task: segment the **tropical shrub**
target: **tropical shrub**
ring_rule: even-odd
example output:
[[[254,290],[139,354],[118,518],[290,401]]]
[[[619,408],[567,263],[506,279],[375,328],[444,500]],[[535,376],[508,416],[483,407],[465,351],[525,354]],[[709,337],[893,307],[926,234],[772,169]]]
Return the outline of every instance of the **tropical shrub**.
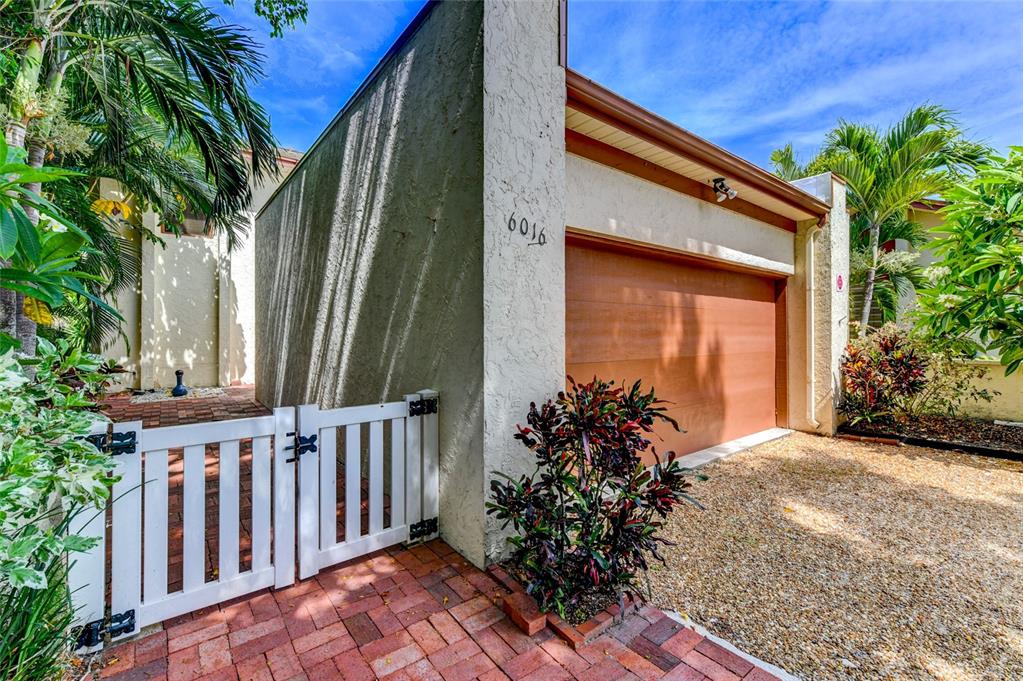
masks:
[[[1008,376],[1023,366],[1023,147],[1012,147],[1008,159],[993,158],[990,163],[979,168],[976,176],[956,186],[944,195],[950,204],[942,211],[946,222],[933,230],[938,236],[929,246],[940,259],[925,272],[931,284],[919,294],[920,325],[935,341],[965,348],[967,352],[997,354]]]
[[[840,368],[845,382],[842,409],[852,423],[890,423],[899,419],[931,414],[956,417],[963,404],[973,401],[990,401],[997,392],[983,387],[983,382],[990,379],[983,367],[970,364],[969,357],[951,345],[934,343],[929,337],[892,324],[886,324],[867,336],[853,340],[848,347]]]
[[[0,356],[0,619],[6,627],[0,645],[0,679],[30,679],[58,678],[70,652],[73,635],[68,628],[72,615],[66,579],[66,560],[74,560],[69,554],[90,549],[97,539],[69,533],[69,523],[74,514],[103,505],[109,497],[111,458],[85,439],[99,418],[92,397],[104,387],[112,369],[99,358],[39,339],[36,357],[17,359],[11,350]]]
[[[927,384],[926,372],[928,365],[927,357],[910,342],[906,334],[893,326],[886,326],[867,336],[861,337],[849,344],[841,363],[841,371],[844,381],[844,388],[841,410],[853,425],[861,422],[872,423],[889,423],[895,420],[904,401],[919,394]]]
[[[682,501],[696,502],[687,494],[693,472],[680,466],[673,451],[660,458],[653,449],[656,464],[646,467],[639,456],[652,444],[648,438],[656,421],[666,423],[678,430],[678,424],[670,418],[652,390],[644,393],[638,381],[628,390],[597,379],[580,386],[570,379],[570,390],[538,407],[531,403],[526,423],[515,436],[536,456],[536,472],[516,479],[506,476],[491,481],[492,501],[486,510],[518,533],[509,539],[513,548],[512,561],[526,587],[544,611],[556,610],[562,616],[592,592],[634,593],[638,571],[647,569],[647,556],[663,561],[657,547],[670,543],[655,534],[663,518]]]

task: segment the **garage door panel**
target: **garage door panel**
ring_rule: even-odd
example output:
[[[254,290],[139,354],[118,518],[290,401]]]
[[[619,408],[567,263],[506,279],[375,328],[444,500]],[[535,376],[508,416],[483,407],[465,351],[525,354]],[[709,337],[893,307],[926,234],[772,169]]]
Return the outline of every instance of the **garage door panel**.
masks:
[[[654,386],[659,397],[671,403],[667,410],[687,432],[678,434],[668,427],[658,427],[655,445],[659,453],[671,448],[682,455],[776,425],[777,320],[774,281],[751,274],[712,270],[701,264],[619,252],[606,246],[570,239],[566,254],[566,356],[568,373],[581,382],[596,376],[627,385],[640,378],[646,387]]]
[[[581,251],[571,248],[566,255],[566,263],[577,285],[572,287],[573,299],[600,300],[623,303],[676,305],[679,298],[699,299],[703,297],[718,298],[733,298],[774,302],[774,282],[767,278],[732,271],[716,270],[708,265],[689,264],[682,269],[675,262],[618,253],[606,250],[588,249]],[[609,252],[614,254],[614,268],[608,272]]]
[[[655,357],[688,357],[719,354],[774,352],[775,338],[763,334],[764,327],[774,324],[774,305],[726,305],[719,309],[664,308],[651,306],[625,306],[609,303],[569,302],[565,321],[574,332],[568,338],[568,352],[579,362],[593,361],[626,360]]]

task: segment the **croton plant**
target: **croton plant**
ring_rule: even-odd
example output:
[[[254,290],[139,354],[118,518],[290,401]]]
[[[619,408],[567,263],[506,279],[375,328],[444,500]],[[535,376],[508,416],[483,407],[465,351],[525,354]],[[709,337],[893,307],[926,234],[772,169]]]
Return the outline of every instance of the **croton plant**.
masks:
[[[538,466],[533,474],[515,479],[503,475],[491,482],[492,499],[487,512],[514,528],[512,563],[543,611],[555,610],[563,616],[593,592],[635,594],[639,572],[648,568],[648,558],[664,561],[657,548],[670,542],[656,535],[663,519],[681,502],[697,503],[688,493],[690,477],[704,477],[680,465],[673,451],[660,456],[651,446],[654,424],[661,421],[678,430],[678,423],[665,413],[665,403],[637,382],[628,390],[598,379],[578,386],[569,376],[570,389],[540,406],[531,403],[526,427],[520,426],[515,438],[531,450]],[[640,457],[649,447],[656,463],[645,466]]]

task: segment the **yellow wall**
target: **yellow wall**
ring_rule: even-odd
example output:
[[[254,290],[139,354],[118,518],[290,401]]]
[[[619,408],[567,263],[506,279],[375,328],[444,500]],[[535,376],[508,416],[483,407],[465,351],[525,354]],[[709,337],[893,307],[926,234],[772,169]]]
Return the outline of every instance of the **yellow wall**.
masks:
[[[1007,378],[1004,374],[1004,368],[995,361],[978,361],[970,363],[987,369],[987,380],[983,379],[976,381],[978,387],[1002,393],[989,402],[968,402],[963,405],[961,413],[967,416],[989,419],[1023,422],[1023,371],[1018,371]]]

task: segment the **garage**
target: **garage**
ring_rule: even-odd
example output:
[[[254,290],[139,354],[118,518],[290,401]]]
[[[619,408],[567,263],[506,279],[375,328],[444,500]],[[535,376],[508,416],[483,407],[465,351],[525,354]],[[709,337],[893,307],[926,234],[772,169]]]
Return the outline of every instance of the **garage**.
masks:
[[[780,425],[785,402],[784,280],[655,249],[572,233],[566,240],[566,365],[568,373],[580,382],[596,376],[627,384],[640,379],[671,404],[668,412],[687,432],[678,434],[669,428],[660,428],[653,444],[660,451],[672,449],[682,455]]]

